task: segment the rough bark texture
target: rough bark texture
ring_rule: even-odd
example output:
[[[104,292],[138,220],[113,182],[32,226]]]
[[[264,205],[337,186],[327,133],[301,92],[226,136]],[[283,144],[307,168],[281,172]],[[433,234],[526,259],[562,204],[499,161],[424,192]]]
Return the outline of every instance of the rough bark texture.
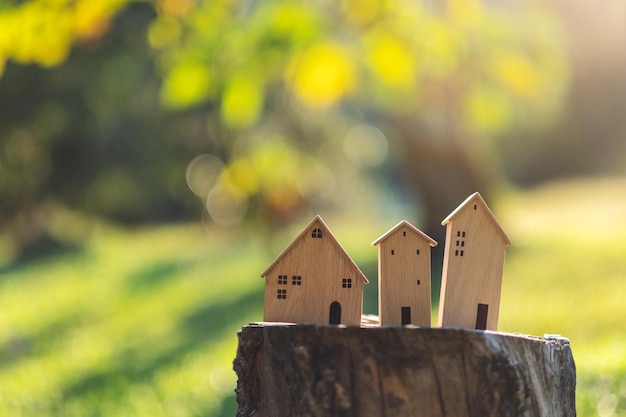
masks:
[[[401,327],[374,327],[368,328],[307,325],[280,325],[265,323],[245,326],[239,334],[239,345],[234,365],[238,378],[236,393],[239,406],[236,416],[275,417],[299,416],[316,417],[333,416],[354,417],[411,416],[440,417],[575,416],[575,366],[568,340],[563,338],[551,339],[460,329]]]

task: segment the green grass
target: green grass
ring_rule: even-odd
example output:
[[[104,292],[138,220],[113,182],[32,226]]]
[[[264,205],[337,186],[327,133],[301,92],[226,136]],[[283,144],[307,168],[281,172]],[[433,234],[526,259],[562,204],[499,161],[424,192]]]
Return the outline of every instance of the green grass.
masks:
[[[497,208],[502,215],[502,222],[514,243],[507,255],[500,324],[501,330],[533,334],[558,333],[570,339],[577,367],[578,379],[577,402],[579,416],[626,416],[626,179],[595,179],[551,184],[529,192],[503,199]]]
[[[183,225],[131,231],[89,222],[59,211],[50,231],[70,243],[66,252],[36,262],[0,267],[0,416],[234,416],[234,394],[235,376],[232,370],[237,330],[248,322],[261,320],[263,283],[259,274],[305,224],[296,225],[268,239],[246,233]],[[507,194],[493,207],[514,244],[507,253],[500,319],[500,330],[538,335],[557,333],[570,338],[578,371],[577,397],[579,416],[626,416],[626,192],[626,180],[583,180],[548,185],[535,190]],[[345,219],[329,217],[325,221],[372,282],[365,292],[365,312],[376,312],[376,250],[368,244],[398,220]]]

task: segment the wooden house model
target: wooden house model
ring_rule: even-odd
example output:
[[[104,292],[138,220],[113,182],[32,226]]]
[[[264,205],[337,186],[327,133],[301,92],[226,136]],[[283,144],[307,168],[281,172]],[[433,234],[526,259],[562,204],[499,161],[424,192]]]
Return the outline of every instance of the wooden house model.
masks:
[[[436,246],[437,242],[405,220],[403,220],[371,244],[378,247],[378,284],[379,320],[381,325],[404,325],[411,324],[423,326],[431,326],[431,257],[430,248]]]
[[[368,280],[338,242],[320,216],[316,216],[311,222],[294,240],[269,266],[261,275],[265,280],[264,311],[264,321],[303,323],[361,325],[363,286]]]
[[[493,214],[479,193],[474,193],[459,205],[441,224],[447,227],[444,255],[438,325],[442,327],[458,327],[488,330],[497,330],[501,288],[506,247],[511,243]]]

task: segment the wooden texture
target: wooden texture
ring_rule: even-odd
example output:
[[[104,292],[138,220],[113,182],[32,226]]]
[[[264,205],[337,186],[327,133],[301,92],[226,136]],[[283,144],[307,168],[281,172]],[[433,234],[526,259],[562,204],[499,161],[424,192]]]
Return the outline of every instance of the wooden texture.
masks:
[[[261,275],[265,280],[264,311],[263,321],[304,323],[359,325],[361,320],[363,289],[363,285],[368,283],[367,279],[338,242],[320,216],[316,216],[310,223]]]
[[[499,224],[497,220],[479,193],[474,193],[458,206],[442,223],[447,227],[446,232],[438,324],[443,327],[480,328],[490,330],[497,330],[502,279],[506,247],[510,245],[510,241]]]
[[[405,220],[403,220],[371,244],[378,247],[378,291],[380,324],[385,325],[403,325],[410,324],[424,326],[431,326],[431,257],[430,248],[438,245],[435,241]]]
[[[236,393],[239,406],[236,417],[334,416],[383,417],[399,416],[444,417],[575,417],[575,367],[569,343],[564,338],[548,339],[462,329],[399,327],[378,327],[370,328],[304,325],[293,326],[257,324],[244,327],[239,335],[239,344],[234,365],[238,378]]]

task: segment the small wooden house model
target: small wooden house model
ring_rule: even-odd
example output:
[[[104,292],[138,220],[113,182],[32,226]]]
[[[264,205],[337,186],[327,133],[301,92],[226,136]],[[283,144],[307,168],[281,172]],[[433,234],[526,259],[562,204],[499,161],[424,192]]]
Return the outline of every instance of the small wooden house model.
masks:
[[[458,327],[488,330],[497,330],[501,287],[506,247],[511,243],[493,214],[479,193],[474,193],[458,206],[441,224],[447,226],[443,266],[441,295],[439,309],[439,327]]]
[[[311,222],[294,240],[269,266],[261,275],[265,280],[264,309],[264,321],[304,323],[360,325],[362,311],[363,285],[368,283],[367,279],[338,242],[320,216],[316,216]]]
[[[371,244],[378,247],[378,283],[379,317],[380,325],[404,325],[411,324],[423,326],[431,326],[431,259],[430,249],[438,243],[405,220],[399,223]]]

